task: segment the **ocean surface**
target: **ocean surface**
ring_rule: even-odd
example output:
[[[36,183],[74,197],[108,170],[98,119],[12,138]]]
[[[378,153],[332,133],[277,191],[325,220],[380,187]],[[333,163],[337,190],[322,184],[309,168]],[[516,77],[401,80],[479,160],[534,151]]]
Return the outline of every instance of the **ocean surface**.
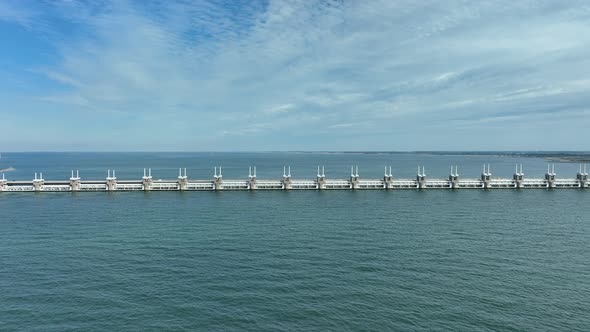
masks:
[[[590,191],[576,190],[439,190],[409,191],[296,191],[220,192],[0,193],[0,331],[430,331],[590,331]],[[441,156],[408,154],[183,153],[3,153],[0,168],[13,167],[17,170],[5,174],[10,179],[33,179],[33,172],[43,172],[45,179],[68,179],[71,169],[79,169],[81,178],[104,179],[107,168],[116,169],[118,179],[141,178],[144,167],[151,167],[154,178],[176,178],[179,166],[187,168],[189,178],[212,178],[214,166],[222,165],[224,178],[247,178],[249,166],[257,166],[259,178],[280,178],[283,165],[291,165],[293,178],[314,178],[317,165],[326,165],[326,177],[347,178],[351,165],[359,165],[360,177],[382,177],[383,166],[392,164],[394,177],[415,177],[416,165],[425,165],[428,176],[447,177],[450,164],[457,165],[462,176],[478,177],[483,163],[490,163],[494,176],[511,177],[515,163],[522,163],[526,176],[542,177],[547,166],[543,159],[494,156]],[[575,177],[578,164],[556,164],[557,177]]]

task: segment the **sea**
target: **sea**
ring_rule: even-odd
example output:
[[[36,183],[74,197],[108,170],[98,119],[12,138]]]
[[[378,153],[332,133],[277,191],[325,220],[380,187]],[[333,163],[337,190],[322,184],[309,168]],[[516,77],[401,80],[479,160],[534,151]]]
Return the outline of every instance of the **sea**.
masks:
[[[447,190],[154,192],[0,193],[0,331],[590,331],[590,191],[575,189],[551,190]],[[248,167],[257,166],[257,178],[281,178],[284,166],[291,166],[292,178],[315,179],[318,166],[325,166],[326,178],[348,178],[351,165],[358,165],[360,178],[382,178],[385,166],[391,165],[394,178],[415,178],[418,165],[424,165],[427,177],[447,178],[451,165],[458,165],[460,177],[479,178],[484,163],[490,165],[494,177],[511,177],[516,164],[522,164],[525,177],[544,177],[548,162],[540,158],[496,155],[400,153],[322,153],[270,152],[266,153],[2,153],[0,168],[15,167],[4,175],[10,180],[31,180],[38,171],[47,180],[68,180],[72,170],[79,170],[81,179],[105,179],[108,169],[115,169],[118,179],[140,179],[144,168],[151,168],[153,179],[176,179],[179,168],[186,168],[189,179],[211,179],[216,166],[221,166],[223,178],[248,178]],[[557,177],[574,178],[579,164],[556,163]]]

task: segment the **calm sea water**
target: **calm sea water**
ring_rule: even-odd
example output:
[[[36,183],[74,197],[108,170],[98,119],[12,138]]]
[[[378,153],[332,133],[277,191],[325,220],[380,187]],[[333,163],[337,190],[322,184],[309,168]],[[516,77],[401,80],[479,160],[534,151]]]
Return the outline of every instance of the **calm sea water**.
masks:
[[[588,210],[590,191],[572,190],[430,191],[360,191],[222,192],[8,193],[0,194],[0,330],[42,331],[185,330],[222,331],[382,331],[386,330],[455,331],[590,331],[590,217]],[[317,164],[326,164],[326,176],[347,177],[349,164],[358,164],[361,176],[381,177],[383,164],[393,164],[394,175],[412,177],[417,163],[426,165],[428,174],[445,177],[450,163],[457,164],[466,176],[477,177],[483,162],[490,162],[495,175],[510,176],[515,162],[523,162],[526,175],[541,177],[546,167],[543,160],[529,158],[399,155],[322,155],[271,153],[267,154],[3,154],[0,167],[13,166],[18,170],[7,174],[12,179],[31,179],[33,171],[43,171],[46,179],[67,179],[70,168],[79,168],[83,177],[104,178],[107,168],[116,168],[119,178],[141,177],[143,167],[151,167],[155,178],[176,177],[177,167],[188,167],[190,177],[210,178],[213,165],[224,165],[224,177],[247,177],[247,166],[257,164],[259,178],[282,176],[282,164],[291,164],[294,178],[313,178]],[[573,177],[578,165],[557,164],[558,175]]]

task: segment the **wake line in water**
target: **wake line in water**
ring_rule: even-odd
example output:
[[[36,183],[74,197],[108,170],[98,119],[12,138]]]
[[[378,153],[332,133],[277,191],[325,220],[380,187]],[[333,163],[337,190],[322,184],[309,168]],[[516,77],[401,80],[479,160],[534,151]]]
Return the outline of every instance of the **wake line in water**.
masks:
[[[16,169],[12,167],[11,167],[4,169],[0,169],[0,172],[8,172],[15,171]]]

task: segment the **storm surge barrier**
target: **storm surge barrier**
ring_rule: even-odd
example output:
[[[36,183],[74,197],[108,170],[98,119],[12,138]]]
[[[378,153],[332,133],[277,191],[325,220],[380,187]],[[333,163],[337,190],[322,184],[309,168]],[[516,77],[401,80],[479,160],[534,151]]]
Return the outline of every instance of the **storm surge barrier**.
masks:
[[[402,179],[394,178],[391,166],[385,167],[383,178],[377,179],[363,179],[359,176],[358,167],[351,167],[350,177],[346,179],[333,179],[325,177],[325,170],[323,166],[318,167],[315,179],[292,179],[290,167],[283,167],[283,177],[279,179],[257,179],[256,167],[249,167],[248,179],[223,179],[221,167],[214,167],[214,175],[212,179],[200,180],[188,178],[186,168],[180,169],[177,179],[153,180],[150,168],[144,170],[143,178],[136,180],[117,180],[115,170],[107,170],[107,177],[102,180],[82,180],[78,171],[72,171],[69,180],[59,181],[43,179],[43,173],[35,173],[33,179],[28,181],[8,180],[3,173],[0,182],[0,192],[68,192],[109,191],[191,191],[264,190],[410,190],[439,189],[569,189],[577,188],[582,189],[590,187],[586,165],[581,165],[575,178],[557,178],[554,165],[549,165],[544,178],[526,178],[521,165],[517,165],[512,178],[498,178],[492,177],[490,165],[484,165],[480,178],[461,178],[457,166],[451,166],[448,178],[438,179],[427,177],[425,167],[419,165],[416,177],[412,179]]]

